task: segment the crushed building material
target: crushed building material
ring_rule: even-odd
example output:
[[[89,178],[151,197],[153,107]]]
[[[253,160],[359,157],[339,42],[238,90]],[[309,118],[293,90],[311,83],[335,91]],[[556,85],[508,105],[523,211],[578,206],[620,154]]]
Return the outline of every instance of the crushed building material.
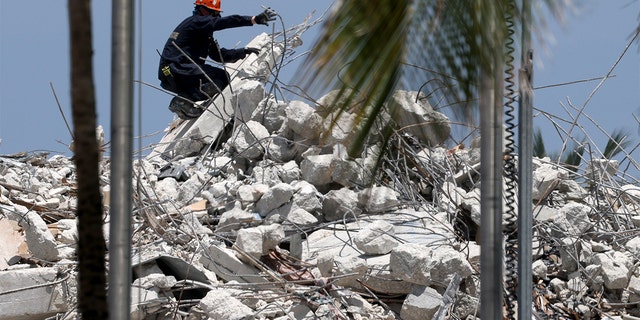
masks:
[[[331,114],[326,104],[336,96],[334,91],[313,102],[277,100],[265,87],[272,60],[265,55],[237,66],[232,83],[200,119],[171,124],[162,139],[148,156],[134,161],[136,193],[132,212],[134,255],[131,312],[132,319],[412,319],[437,318],[478,319],[480,247],[476,238],[480,226],[479,149],[474,145],[445,150],[442,146],[450,131],[447,118],[431,108],[421,92],[397,91],[386,120],[397,125],[391,142],[383,152],[374,136],[358,158],[347,155],[357,125],[353,113]],[[547,159],[534,158],[534,198],[533,309],[543,317],[594,319],[640,315],[640,231],[640,200],[637,183],[618,179],[618,164],[598,159],[583,177]],[[0,156],[0,226],[0,239],[12,239],[0,242],[0,319],[76,318],[76,175],[71,159],[40,153]],[[272,59],[288,54],[283,46],[270,46],[271,36],[261,35],[253,44],[273,48]],[[109,199],[109,159],[100,162],[104,198]],[[105,205],[105,227],[109,220],[109,209]]]

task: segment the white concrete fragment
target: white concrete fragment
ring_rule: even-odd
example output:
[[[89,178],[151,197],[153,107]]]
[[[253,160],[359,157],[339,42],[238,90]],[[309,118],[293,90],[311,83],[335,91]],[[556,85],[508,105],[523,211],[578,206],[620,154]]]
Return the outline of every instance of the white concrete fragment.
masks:
[[[280,183],[268,189],[256,203],[255,208],[260,215],[264,217],[268,215],[271,211],[283,205],[291,200],[293,196],[295,189],[291,185],[284,183]]]
[[[622,254],[618,255],[614,254],[602,253],[597,253],[594,257],[593,261],[601,266],[604,280],[605,287],[609,289],[621,289],[627,286],[629,279],[629,270],[625,264],[625,261],[619,258],[623,258]]]
[[[332,166],[333,156],[329,154],[322,155],[307,155],[300,165],[301,175],[304,180],[312,184],[318,188],[322,188],[331,183],[332,172],[333,168]]]
[[[548,269],[544,261],[540,260],[537,260],[533,262],[532,269],[532,275],[540,279],[547,279],[547,273]]]
[[[391,252],[391,250],[400,244],[394,237],[395,234],[393,225],[383,220],[378,220],[369,224],[360,231],[354,238],[354,242],[358,248],[368,254],[374,255],[379,254],[385,254]]]
[[[238,231],[237,237],[235,245],[241,250],[257,259],[264,255],[268,254],[269,251],[274,249],[285,237],[284,228],[278,224],[274,224],[270,225],[263,225],[256,227],[242,229]],[[243,260],[244,256],[240,258]]]
[[[344,217],[349,218],[360,216],[361,210],[358,206],[357,193],[350,189],[342,188],[337,190],[332,190],[325,194],[322,206],[322,212],[326,221],[342,220]]]
[[[556,227],[555,229],[565,230],[558,235],[560,236],[567,233],[570,234],[581,234],[592,227],[592,223],[589,218],[589,214],[593,209],[586,204],[571,202],[559,209],[558,215],[553,220]]]
[[[229,143],[235,150],[238,154],[239,157],[247,159],[256,159],[263,155],[266,145],[265,139],[270,136],[267,129],[259,123],[255,121],[248,121],[237,126],[229,142]]]
[[[202,254],[200,257],[200,263],[202,263],[203,267],[214,272],[218,278],[228,281],[237,281],[241,283],[258,283],[267,281],[268,280],[259,275],[259,270],[254,267],[244,263],[238,259],[234,251],[225,247],[214,245],[204,249]]]
[[[299,180],[301,176],[301,172],[299,166],[295,161],[292,160],[285,163],[280,167],[279,176],[282,182],[291,184],[293,182]]]
[[[152,312],[159,310],[162,307],[163,301],[159,300],[159,296],[157,291],[145,289],[134,286],[132,286],[131,291],[131,312],[130,314],[131,320],[144,320],[148,318]]]
[[[322,120],[321,116],[316,113],[314,108],[301,101],[295,100],[289,103],[285,110],[286,116],[286,127],[302,137],[306,139],[315,140],[320,136]]]
[[[253,310],[241,302],[231,294],[229,290],[221,289],[215,289],[210,291],[209,291],[205,297],[201,299],[198,305],[207,315],[211,319],[241,320],[246,319],[253,319]]]
[[[77,219],[60,219],[57,223],[58,228],[60,232],[58,239],[61,243],[69,245],[76,245],[78,240]]]
[[[375,187],[368,188],[358,193],[358,201],[360,206],[370,213],[381,213],[395,209],[399,206],[398,193],[394,190],[385,186],[373,186]]]
[[[301,181],[296,181],[290,184],[295,188],[295,191],[292,201],[294,205],[305,210],[310,213],[314,213],[322,211],[322,202],[321,198],[322,196],[315,187],[311,184],[303,180],[299,180]]]
[[[400,315],[403,320],[416,320],[431,319],[437,312],[442,302],[442,296],[433,288],[425,286],[416,285],[410,294],[406,297],[401,309]]]
[[[465,278],[473,273],[473,270],[466,258],[462,253],[446,246],[440,246],[433,248],[422,245],[410,243],[406,243],[398,246],[391,251],[390,262],[391,274],[405,281],[420,285],[437,285],[448,284],[451,280],[454,273],[458,273],[461,278]]]
[[[56,240],[39,214],[24,207],[15,205],[16,211],[4,211],[8,218],[16,222],[24,229],[25,237],[29,250],[35,258],[53,262],[59,260],[59,254]]]
[[[449,137],[451,131],[448,118],[443,114],[433,110],[426,97],[418,92],[414,92],[398,90],[393,95],[389,103],[389,111],[398,129],[408,132],[427,145],[434,146],[441,144]]]
[[[70,307],[72,296],[67,287],[76,279],[72,278],[63,281],[58,276],[58,272],[55,268],[42,267],[38,268],[33,268],[4,271],[0,272],[0,292],[3,293],[0,299],[0,318],[9,320],[34,319],[43,319],[54,316],[58,313],[66,312]]]
[[[220,219],[216,229],[217,232],[221,232],[233,230],[238,230],[245,225],[251,225],[255,222],[256,218],[254,214],[237,207],[236,207],[224,212],[220,217]]]
[[[239,186],[237,190],[236,196],[244,205],[248,204],[253,203],[257,201],[268,191],[269,187],[268,185],[260,183],[256,183],[249,185],[243,185]]]

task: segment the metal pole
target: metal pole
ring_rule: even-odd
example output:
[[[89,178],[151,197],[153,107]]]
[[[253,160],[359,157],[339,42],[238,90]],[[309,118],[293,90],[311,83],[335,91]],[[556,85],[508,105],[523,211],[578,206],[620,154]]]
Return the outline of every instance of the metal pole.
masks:
[[[481,288],[480,303],[481,319],[503,319],[503,259],[502,218],[503,208],[502,195],[503,151],[502,78],[502,60],[496,55],[491,72],[486,72],[481,76],[479,98],[480,96],[481,146],[481,225],[480,229],[481,237]]]
[[[519,199],[518,210],[519,214],[518,233],[518,276],[518,319],[531,319],[532,307],[532,231],[533,227],[532,208],[532,168],[533,146],[533,113],[532,109],[533,103],[532,78],[533,72],[530,30],[531,26],[531,9],[529,0],[522,0],[522,43],[521,68],[519,74],[519,127],[518,136],[520,148],[518,161],[519,165],[518,175],[519,187]]]
[[[112,22],[111,109],[111,138],[112,142],[110,187],[112,191],[110,205],[109,269],[109,285],[108,298],[110,319],[116,319],[121,320],[130,318],[131,282],[131,229],[132,157],[133,81],[134,42],[133,34],[133,22],[134,4],[133,0],[114,0],[112,4]]]

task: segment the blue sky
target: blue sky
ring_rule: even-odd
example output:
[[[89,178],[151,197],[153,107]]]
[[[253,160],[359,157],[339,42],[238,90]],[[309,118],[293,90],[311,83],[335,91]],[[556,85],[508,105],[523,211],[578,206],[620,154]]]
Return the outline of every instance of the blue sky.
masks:
[[[66,0],[39,1],[36,11],[25,5],[23,0],[0,0],[0,154],[44,150],[70,155],[67,146],[71,139],[49,84],[54,86],[63,111],[70,123],[68,20]],[[640,0],[580,0],[581,12],[570,15],[563,27],[551,24],[549,33],[545,34],[546,49],[536,45],[534,86],[545,86],[601,76],[606,74],[621,54],[638,22],[640,11]],[[607,80],[586,105],[585,100],[598,84],[597,81],[536,90],[534,100],[535,107],[568,119],[561,104],[568,105],[567,99],[594,119],[606,131],[622,128],[629,130],[636,141],[640,138],[638,124],[633,115],[640,115],[640,55],[638,45],[633,45],[612,72],[616,77]],[[140,61],[137,51],[134,78],[157,86],[156,72],[158,57],[156,50],[161,50],[167,36],[179,22],[190,14],[193,6],[191,0],[156,0],[152,2],[142,1],[142,22],[136,20],[136,26],[142,25],[142,43],[135,46],[142,49]],[[109,135],[110,89],[111,1],[93,1],[94,60],[98,121]],[[163,129],[171,122],[173,114],[166,109],[171,96],[146,86],[141,86],[142,104],[135,100],[135,135],[144,134],[143,146],[160,140]],[[315,18],[325,11],[331,1],[287,0],[251,0],[235,1],[227,0],[223,2],[223,14],[239,14],[254,15],[262,11],[262,6],[270,6],[282,15],[285,27],[296,25],[315,9]],[[257,26],[221,31],[215,35],[223,47],[242,47],[260,32],[269,32],[272,27]],[[537,114],[533,125],[542,129],[549,149],[559,149],[558,136],[545,118]],[[318,26],[303,35],[304,45],[298,52],[306,51],[317,33]],[[296,64],[286,67],[281,78],[285,81],[296,72]],[[141,60],[141,76],[136,68]],[[603,146],[607,139],[602,138],[598,144]]]

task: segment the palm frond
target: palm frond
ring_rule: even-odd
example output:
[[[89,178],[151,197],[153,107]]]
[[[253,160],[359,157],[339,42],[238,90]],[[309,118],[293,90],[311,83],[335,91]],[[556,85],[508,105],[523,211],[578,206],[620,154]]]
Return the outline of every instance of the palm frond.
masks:
[[[334,101],[340,104],[333,106],[326,106],[342,112],[356,101],[361,108],[356,111],[360,119],[366,119],[364,125],[360,127],[359,141],[363,139],[366,133],[370,131],[377,116],[381,111],[383,105],[393,93],[400,76],[400,64],[405,54],[405,50],[408,22],[410,18],[410,0],[381,0],[375,1],[354,0],[340,2],[324,24],[324,29],[313,50],[307,58],[305,69],[312,71],[301,76],[301,82],[311,91],[312,95],[323,94],[330,90],[339,89]]]
[[[582,161],[584,152],[585,150],[584,143],[587,139],[583,138],[581,143],[573,143],[573,146],[562,162],[566,168],[574,172],[577,171]]]
[[[536,128],[534,131],[533,138],[533,155],[534,157],[543,158],[548,155],[547,154],[542,135],[540,128]]]
[[[612,134],[606,145],[603,153],[603,157],[607,159],[611,159],[612,158],[630,146],[631,146],[632,142],[629,138],[629,133],[622,129],[616,129]]]

